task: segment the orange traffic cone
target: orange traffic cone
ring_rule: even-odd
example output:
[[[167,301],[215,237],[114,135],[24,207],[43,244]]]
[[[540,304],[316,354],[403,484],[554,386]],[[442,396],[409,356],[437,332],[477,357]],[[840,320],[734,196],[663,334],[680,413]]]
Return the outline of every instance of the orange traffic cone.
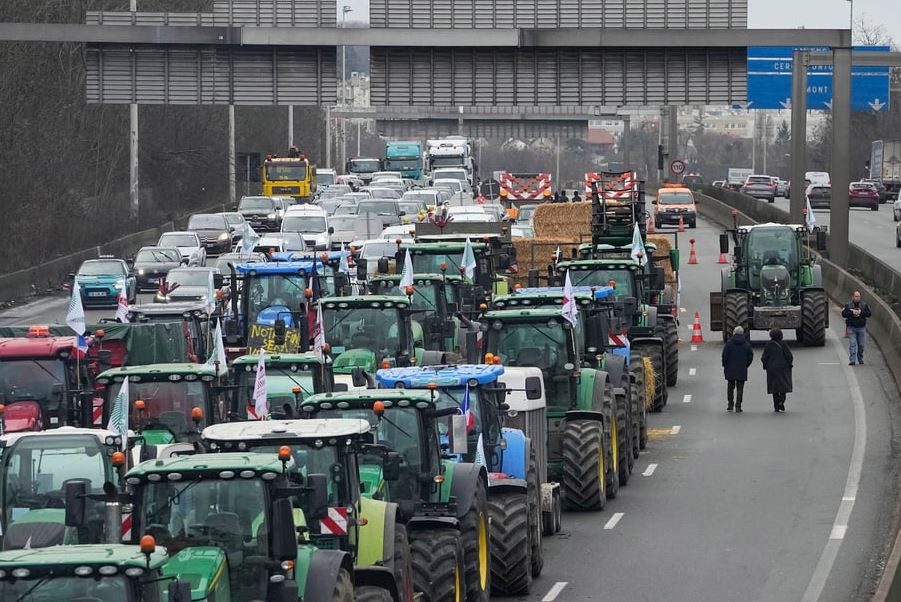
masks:
[[[721,253],[718,260],[717,264],[725,264],[729,263],[726,253]]]
[[[680,214],[679,219],[678,232],[685,232],[685,228],[683,218]]]
[[[691,343],[693,344],[700,343],[704,342],[703,336],[701,328],[699,312],[695,312],[694,317],[694,322],[692,328],[692,332]]]
[[[655,224],[655,220],[653,216],[648,216],[646,224],[646,233],[651,234],[656,233]]]
[[[695,246],[695,239],[691,238],[690,241],[690,253],[689,258],[687,264],[699,264],[698,259],[696,255]]]

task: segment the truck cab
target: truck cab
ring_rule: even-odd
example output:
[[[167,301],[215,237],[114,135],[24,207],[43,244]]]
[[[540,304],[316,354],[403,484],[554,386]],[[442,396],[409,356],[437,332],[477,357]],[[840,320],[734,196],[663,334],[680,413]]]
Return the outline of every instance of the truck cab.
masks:
[[[384,166],[385,170],[396,171],[400,173],[404,179],[418,180],[422,178],[423,172],[422,148],[419,142],[401,141],[395,141],[386,143],[386,157],[384,161]]]
[[[267,196],[289,196],[302,203],[311,202],[317,189],[316,168],[303,154],[291,152],[290,156],[282,157],[271,155],[267,156],[262,166],[261,180],[262,184],[262,195]]]

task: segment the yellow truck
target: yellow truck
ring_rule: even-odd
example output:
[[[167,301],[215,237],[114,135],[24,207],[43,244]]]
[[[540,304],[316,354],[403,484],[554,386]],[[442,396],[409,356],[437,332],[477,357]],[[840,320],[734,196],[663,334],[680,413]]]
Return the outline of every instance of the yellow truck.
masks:
[[[289,151],[289,156],[283,157],[269,154],[263,164],[261,177],[262,185],[262,195],[267,196],[291,196],[299,202],[311,202],[316,191],[316,167],[302,154],[293,146]]]

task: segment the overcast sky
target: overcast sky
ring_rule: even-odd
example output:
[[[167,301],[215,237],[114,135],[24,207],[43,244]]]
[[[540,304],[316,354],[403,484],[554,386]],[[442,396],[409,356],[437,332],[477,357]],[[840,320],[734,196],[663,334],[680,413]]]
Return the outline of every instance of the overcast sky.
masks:
[[[794,28],[802,26],[809,28],[848,28],[850,3],[846,0],[748,0],[749,8],[749,28]],[[901,0],[855,0],[853,4],[855,24],[861,16],[869,24],[884,24],[886,32],[894,38],[896,44],[901,44]]]

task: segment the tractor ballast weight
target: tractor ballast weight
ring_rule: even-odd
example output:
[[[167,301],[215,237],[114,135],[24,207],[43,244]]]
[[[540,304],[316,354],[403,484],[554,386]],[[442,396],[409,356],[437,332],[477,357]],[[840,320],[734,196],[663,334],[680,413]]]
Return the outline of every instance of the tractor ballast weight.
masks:
[[[722,330],[724,342],[728,339],[736,326],[741,326],[746,330],[795,329],[798,341],[807,346],[824,346],[829,317],[827,297],[823,285],[821,266],[815,263],[810,253],[805,250],[801,238],[809,234],[803,225],[766,224],[737,227],[730,231],[734,242],[733,264],[722,269],[720,291],[713,291],[710,296],[711,330]],[[721,253],[728,253],[728,233],[720,236]]]

